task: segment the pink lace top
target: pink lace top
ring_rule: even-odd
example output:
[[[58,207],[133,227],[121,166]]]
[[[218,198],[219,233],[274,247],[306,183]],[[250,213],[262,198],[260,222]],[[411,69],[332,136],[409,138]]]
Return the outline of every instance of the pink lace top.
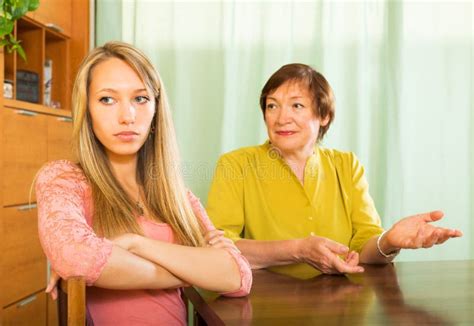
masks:
[[[39,172],[36,183],[36,191],[38,206],[38,226],[41,243],[53,269],[62,277],[66,279],[73,276],[84,276],[88,285],[93,285],[102,272],[112,251],[112,242],[95,234],[92,228],[92,200],[90,187],[81,169],[70,161],[62,160],[48,163]],[[164,290],[113,290],[91,287],[87,289],[87,304],[93,320],[97,325],[108,324],[120,325],[149,324],[186,325],[186,309],[180,297],[180,289]],[[139,216],[138,221],[146,236],[161,241],[174,242],[173,232],[168,224],[155,222]],[[252,281],[252,274],[248,261],[241,255],[228,251],[239,266],[241,277],[241,287],[238,291],[223,294],[227,296],[243,296],[249,293]],[[209,230],[215,229],[198,199],[189,191],[188,196],[195,214]]]

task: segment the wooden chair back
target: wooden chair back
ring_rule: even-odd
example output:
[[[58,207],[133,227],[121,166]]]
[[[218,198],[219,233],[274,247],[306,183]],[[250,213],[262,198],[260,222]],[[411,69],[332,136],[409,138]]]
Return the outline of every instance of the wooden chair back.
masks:
[[[86,317],[87,313],[86,304],[86,287],[84,278],[80,277],[75,277],[67,280],[61,279],[58,289],[58,316],[60,326],[78,326],[91,325],[91,319]]]

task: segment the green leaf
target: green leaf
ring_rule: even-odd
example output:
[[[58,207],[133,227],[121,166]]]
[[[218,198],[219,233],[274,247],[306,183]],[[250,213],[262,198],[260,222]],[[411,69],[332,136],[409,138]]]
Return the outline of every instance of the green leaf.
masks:
[[[40,3],[39,0],[30,0],[28,6],[28,11],[32,11],[36,10],[39,6]]]
[[[20,40],[17,40],[13,34],[14,33],[10,33],[8,36],[10,43],[15,44],[19,44],[23,41]]]
[[[28,10],[28,4],[29,0],[13,0],[13,1],[10,11],[14,20],[16,20],[23,16]]]
[[[15,35],[10,34],[9,37],[9,42],[13,45],[15,46],[20,44],[22,42],[18,40],[13,36]]]
[[[13,20],[16,20],[20,18],[26,14],[28,8],[26,7],[18,7],[13,10],[12,15]]]
[[[17,51],[18,55],[26,61],[26,55],[19,41],[15,39],[14,35],[12,33],[14,29],[14,21],[25,15],[28,11],[32,11],[37,9],[39,5],[39,0],[0,0],[0,46],[4,46],[8,52]]]
[[[22,45],[17,44],[16,47],[17,52],[26,63],[27,60],[26,55],[22,47],[20,46]]]
[[[14,24],[14,22],[6,19],[3,17],[1,17],[0,20],[0,37],[3,38],[4,36],[9,34],[13,32]]]

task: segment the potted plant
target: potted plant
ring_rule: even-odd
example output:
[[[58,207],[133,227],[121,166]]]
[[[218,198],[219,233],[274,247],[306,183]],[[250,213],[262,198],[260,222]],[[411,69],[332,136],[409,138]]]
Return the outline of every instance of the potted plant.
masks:
[[[0,47],[5,47],[9,53],[16,51],[26,61],[26,56],[24,51],[20,44],[21,41],[17,41],[13,33],[15,21],[22,17],[29,11],[33,11],[37,9],[39,5],[39,0],[0,0]]]

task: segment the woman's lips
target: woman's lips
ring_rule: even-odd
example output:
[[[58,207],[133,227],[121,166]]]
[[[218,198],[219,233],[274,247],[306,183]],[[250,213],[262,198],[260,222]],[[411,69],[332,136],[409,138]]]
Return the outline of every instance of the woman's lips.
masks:
[[[296,133],[293,131],[277,131],[276,133],[281,136],[290,136]]]
[[[125,131],[127,132],[121,132],[114,135],[115,136],[121,140],[124,141],[132,141],[136,139],[138,135],[138,133],[130,131]]]

